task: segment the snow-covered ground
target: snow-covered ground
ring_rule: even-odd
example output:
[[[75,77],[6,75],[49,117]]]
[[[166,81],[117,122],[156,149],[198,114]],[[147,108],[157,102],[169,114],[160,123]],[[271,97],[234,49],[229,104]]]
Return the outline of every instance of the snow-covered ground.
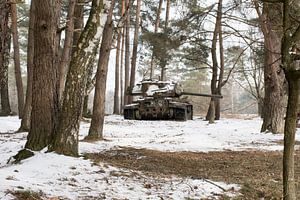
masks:
[[[57,196],[72,199],[88,199],[94,197],[102,199],[162,199],[183,199],[188,197],[198,199],[224,193],[217,185],[228,190],[227,195],[235,195],[232,191],[236,191],[240,187],[234,184],[228,184],[206,180],[171,177],[159,177],[147,176],[141,172],[113,167],[103,163],[96,165],[88,160],[63,156],[52,153],[36,152],[35,156],[24,161],[20,164],[15,165],[7,164],[8,159],[22,149],[26,141],[27,133],[14,133],[18,128],[21,122],[15,117],[0,117],[0,199],[13,199],[7,190],[23,190],[42,191],[48,196]],[[263,150],[281,150],[282,146],[278,141],[282,140],[282,135],[263,134],[259,133],[261,123],[260,119],[245,120],[241,119],[223,119],[212,125],[198,118],[192,121],[181,122],[169,121],[132,121],[124,120],[118,116],[108,116],[105,121],[104,136],[108,141],[91,143],[85,142],[80,142],[80,153],[97,152],[121,146],[127,146],[141,148],[148,148],[166,151],[199,151],[250,150],[254,149]],[[88,132],[89,123],[81,123],[80,139],[84,137]],[[296,138],[300,139],[299,131]]]
[[[108,141],[87,144],[83,142],[80,145],[80,152],[91,152],[113,148],[120,146],[127,146],[139,148],[146,148],[165,151],[193,151],[198,152],[219,151],[230,150],[235,151],[256,149],[269,151],[282,150],[283,146],[278,142],[284,139],[282,134],[260,133],[260,130],[262,122],[260,118],[232,119],[223,119],[218,121],[214,124],[210,124],[199,117],[185,122],[171,121],[147,121],[125,120],[118,116],[110,116],[105,119],[104,136]],[[88,133],[89,123],[83,123],[81,127],[80,138],[82,138]],[[296,139],[300,141],[300,130],[297,134]]]

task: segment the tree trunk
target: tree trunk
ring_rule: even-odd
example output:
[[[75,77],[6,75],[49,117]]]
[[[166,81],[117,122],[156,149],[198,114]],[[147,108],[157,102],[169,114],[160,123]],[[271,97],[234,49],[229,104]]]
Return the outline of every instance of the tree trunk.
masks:
[[[288,82],[289,87],[288,104],[285,123],[284,136],[284,143],[283,166],[283,195],[285,200],[296,200],[294,169],[294,157],[295,133],[296,131],[299,102],[300,77],[295,75],[293,72],[287,72],[286,75]]]
[[[166,5],[166,12],[165,21],[165,25],[164,29],[165,27],[165,31],[166,33],[166,29],[168,28],[169,21],[170,9],[170,2],[171,4],[170,0],[167,0]]]
[[[1,9],[0,16],[0,86],[1,106],[1,110],[0,115],[6,116],[11,114],[11,110],[9,101],[8,86],[8,71],[10,52],[10,41],[11,41],[9,25],[8,26],[9,21],[10,5],[8,1],[6,0],[0,0],[0,11]]]
[[[74,17],[74,13],[76,2],[76,0],[69,0],[67,20],[66,23],[66,28],[65,35],[64,46],[62,52],[62,56],[61,56],[58,69],[59,69],[59,99],[61,99],[63,92],[65,84],[65,80],[68,64],[69,66],[70,58],[70,53],[72,49],[72,43],[74,28],[74,21],[73,23]]]
[[[96,80],[95,76],[93,76],[94,67],[97,54],[98,50],[98,45],[95,45],[93,50],[90,56],[89,62],[87,65],[87,79],[86,88],[83,107],[83,111],[82,116],[88,118],[92,117],[91,116],[91,113],[89,109],[88,111],[88,103],[89,95],[93,89],[94,89]],[[99,44],[100,42],[100,38],[98,38],[99,40],[95,43]]]
[[[170,0],[167,0],[166,3],[166,13],[165,20],[164,33],[167,34],[167,31],[169,22],[170,6]],[[167,62],[165,58],[160,62],[161,72],[160,80],[162,81],[165,81],[166,79],[166,72]]]
[[[119,97],[120,91],[120,56],[121,38],[121,31],[117,33],[117,41],[116,56],[115,73],[115,82],[114,97],[114,101],[113,114],[120,114],[120,95]]]
[[[132,55],[131,66],[130,83],[130,89],[132,89],[134,87],[135,81],[136,65],[137,59],[138,39],[139,34],[140,18],[140,14],[141,0],[137,0],[136,13],[135,31],[134,34],[133,48]],[[133,96],[130,96],[129,99],[129,103],[132,103],[133,99]]]
[[[11,3],[11,13],[12,35],[13,41],[14,55],[14,59],[15,75],[17,91],[18,101],[18,112],[20,120],[23,116],[24,106],[24,96],[22,78],[21,74],[20,59],[19,41],[18,37],[17,18],[17,11],[16,2],[12,2],[14,3]]]
[[[219,0],[218,6],[218,10],[216,20],[214,31],[213,35],[211,52],[212,56],[212,71],[211,88],[211,92],[212,94],[216,94],[218,93],[217,89],[218,75],[218,71],[219,65],[218,67],[217,52],[217,43],[219,32],[220,32],[222,15],[222,0]],[[215,98],[211,98],[211,99],[208,111],[205,119],[209,121],[209,123],[214,123],[216,110],[216,103]]]
[[[96,82],[94,99],[92,119],[90,127],[88,137],[87,135],[86,139],[96,140],[100,139],[99,140],[103,139],[103,129],[105,110],[105,99],[106,85],[108,66],[109,57],[112,43],[113,35],[113,27],[112,16],[115,2],[116,1],[112,0],[110,10],[104,27],[101,46],[99,56],[98,66],[96,74]]]
[[[90,14],[85,27],[81,34],[77,44],[76,48],[72,54],[69,70],[67,76],[64,94],[63,95],[63,101],[62,108],[59,114],[59,123],[55,137],[54,141],[50,149],[58,153],[66,155],[74,156],[78,156],[78,135],[83,104],[83,100],[85,93],[87,77],[87,63],[89,63],[91,52],[97,43],[98,39],[97,39],[100,35],[101,28],[99,27],[100,23],[100,13],[103,8],[103,0],[93,0],[91,9]]]
[[[161,70],[160,81],[165,81],[166,77],[166,64],[165,60],[162,62],[160,62],[164,64],[160,64]]]
[[[264,71],[264,89],[265,93],[264,98],[263,114],[262,115],[263,119],[263,123],[261,128],[261,132],[269,131],[273,133],[283,133],[284,129],[284,114],[285,110],[284,97],[284,81],[285,79],[283,70],[281,70],[280,63],[281,42],[279,34],[276,31],[278,24],[276,24],[276,20],[281,14],[281,5],[265,3],[263,5],[263,10],[260,14],[259,6],[257,2],[255,3],[256,10],[258,14],[265,42],[264,43],[265,52]]]
[[[264,113],[263,108],[264,110],[263,103],[264,105],[263,101],[265,101],[260,97],[259,96],[257,101],[258,107],[258,114],[262,119],[262,114]]]
[[[120,104],[121,112],[123,115],[124,99],[124,60],[125,42],[125,29],[123,26],[122,30],[121,43],[121,52],[120,69]],[[122,4],[121,13],[123,17],[125,13],[125,0],[122,0]]]
[[[130,0],[126,0],[126,4],[127,12],[125,26],[125,74],[124,99],[124,103],[125,105],[129,103],[129,98],[127,94],[127,91],[129,86],[129,82],[130,76],[129,78],[130,62]]]
[[[154,33],[157,33],[158,31],[159,26],[160,22],[160,15],[161,13],[163,0],[159,0],[159,4],[156,14],[156,20],[155,22]],[[150,79],[152,79],[154,74],[154,52],[152,52],[150,67]]]
[[[82,116],[86,118],[90,118],[91,116],[91,114],[88,108],[89,94],[85,95],[84,98],[83,107]]]
[[[223,41],[222,22],[222,0],[219,0],[218,11],[218,15],[220,15],[218,19],[219,20],[217,23],[219,27],[219,48],[220,64],[218,81],[217,88],[217,94],[220,95],[222,94],[222,88],[225,84],[227,82],[223,81],[224,75],[224,70],[225,66],[224,55]],[[215,99],[215,120],[219,120],[220,118],[221,110],[220,99]]]
[[[40,150],[47,146],[51,141],[53,137],[53,131],[57,125],[58,97],[56,85],[57,81],[57,68],[55,64],[55,60],[57,53],[57,37],[56,39],[58,17],[57,6],[59,6],[59,2],[54,0],[45,1],[31,0],[35,8],[35,12],[34,41],[33,76],[32,101],[31,126],[27,139],[26,148],[36,151]]]
[[[294,60],[294,52],[299,58],[299,54],[298,47],[299,49],[300,31],[300,27],[299,23],[294,29],[295,24],[291,22],[291,18],[292,12],[291,7],[294,6],[292,0],[283,0],[283,33],[281,47],[281,66],[284,70],[285,74],[288,84],[288,104],[286,114],[285,124],[284,129],[284,142],[283,165],[283,200],[296,200],[295,174],[294,158],[295,154],[295,136],[299,110],[299,100],[300,78],[299,61]]]
[[[32,106],[32,97],[33,77],[33,69],[34,49],[34,34],[35,14],[35,10],[34,1],[31,1],[30,9],[29,24],[28,36],[27,49],[27,84],[26,97],[24,109],[23,113],[23,117],[21,121],[21,125],[18,131],[20,132],[25,131],[29,131],[30,129],[30,122]]]
[[[73,53],[76,49],[78,41],[83,29],[84,23],[83,16],[84,10],[84,6],[85,0],[76,0],[76,3],[74,13],[74,21],[73,19],[74,26],[73,37],[72,41],[73,41],[72,51]]]
[[[125,28],[123,28],[122,32],[122,36],[121,38],[122,42],[121,53],[120,70],[120,101],[121,99],[120,103],[121,113],[123,113],[124,101],[124,71],[125,71],[124,68],[124,58],[123,60],[124,56],[125,42]]]

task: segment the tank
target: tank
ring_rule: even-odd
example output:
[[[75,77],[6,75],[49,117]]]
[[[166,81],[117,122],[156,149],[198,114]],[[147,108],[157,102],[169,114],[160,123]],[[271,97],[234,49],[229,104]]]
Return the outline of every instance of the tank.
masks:
[[[215,98],[222,98],[222,95],[215,95],[196,93],[189,92],[185,92],[179,84],[175,82],[164,81],[160,81],[144,80],[134,86],[131,90],[127,91],[128,95],[135,96],[135,99],[132,104],[124,105],[124,119],[141,120],[177,120],[184,121],[193,119],[193,105],[186,100],[178,98],[183,95],[188,95],[208,97]]]

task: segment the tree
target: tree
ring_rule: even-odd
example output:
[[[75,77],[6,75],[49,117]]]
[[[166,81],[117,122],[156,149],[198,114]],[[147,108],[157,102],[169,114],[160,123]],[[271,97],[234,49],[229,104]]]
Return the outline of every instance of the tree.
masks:
[[[9,21],[10,5],[8,0],[0,0],[0,11],[1,9],[0,18],[0,82],[1,110],[0,115],[2,115],[6,116],[10,114],[11,114],[11,110],[10,106],[8,90],[8,67],[9,63],[10,43],[11,39],[10,34]]]
[[[17,19],[17,10],[16,1],[15,1],[11,3],[11,24],[13,43],[14,54],[14,58],[15,76],[17,89],[18,101],[18,108],[19,118],[21,118],[23,117],[24,105],[24,99],[23,86],[21,73],[20,60],[20,54],[18,34]]]
[[[140,16],[141,0],[137,0],[136,13],[135,29],[133,43],[133,48],[132,55],[131,66],[130,83],[130,88],[132,89],[134,87],[135,81],[136,65],[137,59],[138,39],[139,34],[140,20]],[[134,97],[130,96],[129,101],[129,103],[132,103],[133,98]]]
[[[121,31],[117,33],[117,39],[116,56],[115,73],[115,84],[114,95],[114,99],[113,114],[120,114],[120,95],[119,97],[120,91],[120,56],[121,38]]]
[[[127,89],[128,91],[130,76],[129,78],[130,64],[130,12],[131,4],[130,6],[131,1],[130,0],[126,0],[125,3],[126,7],[126,11],[125,30],[125,65],[124,87],[124,104],[128,104],[129,102],[129,98],[127,94]]]
[[[69,61],[72,48],[72,43],[74,28],[74,12],[76,4],[76,0],[69,0],[68,11],[66,25],[65,38],[64,42],[64,46],[62,52],[58,69],[59,69],[59,98],[61,98],[64,89],[66,72],[67,70],[67,66],[69,65]]]
[[[170,11],[170,2],[171,4],[170,0],[167,0],[166,3],[166,10],[165,21],[164,30],[164,34],[167,34],[168,32],[169,17]],[[162,58],[160,61],[161,72],[160,79],[163,81],[165,81],[166,77],[166,68],[167,62],[166,58]]]
[[[284,73],[280,67],[281,37],[280,27],[282,23],[281,20],[281,5],[277,4],[263,3],[263,8],[261,12],[257,1],[254,1],[256,10],[258,14],[261,28],[264,38],[265,59],[264,62],[264,89],[265,93],[264,98],[264,102],[263,123],[261,129],[262,132],[267,131],[274,133],[283,133],[284,127],[284,117],[285,106],[284,99],[285,93],[284,89],[285,81]]]
[[[237,65],[234,71],[234,76],[232,76],[233,80],[242,88],[248,93],[257,101],[258,109],[258,114],[261,116],[263,108],[263,70],[264,54],[263,50],[260,46],[256,47],[252,47],[253,51],[251,51],[250,56],[244,53],[246,48],[242,48],[239,46],[233,46],[227,50],[226,56],[227,63],[233,65]],[[249,60],[249,64],[245,63]]]
[[[49,145],[53,137],[53,131],[57,125],[58,101],[58,97],[56,85],[57,81],[57,67],[55,61],[57,53],[57,41],[56,37],[57,31],[57,27],[59,16],[58,12],[60,3],[54,0],[45,1],[34,0],[30,1],[33,5],[30,12],[35,12],[35,17],[34,18],[35,24],[33,32],[34,37],[33,78],[32,101],[31,124],[25,148],[30,149],[35,151],[40,150]],[[19,156],[23,157],[20,153]],[[30,16],[34,16],[31,13]]]
[[[96,140],[99,139],[103,139],[103,129],[105,110],[105,101],[106,85],[108,66],[109,57],[112,43],[113,35],[113,25],[112,18],[115,1],[112,0],[108,15],[107,20],[104,27],[102,39],[99,56],[98,66],[96,74],[96,82],[94,99],[92,119],[90,127],[88,137],[87,135],[86,139]]]
[[[70,65],[66,80],[65,89],[63,96],[63,100],[62,107],[59,113],[59,122],[53,143],[50,148],[56,152],[61,154],[73,156],[78,156],[78,135],[80,122],[82,111],[83,103],[83,99],[86,87],[87,75],[86,68],[87,70],[87,64],[91,58],[91,52],[94,46],[99,44],[96,42],[100,40],[96,39],[101,36],[100,19],[100,14],[103,8],[103,0],[93,0],[88,20],[81,34],[75,49],[72,53]]]
[[[222,43],[222,32],[221,28],[222,12],[222,0],[219,0],[217,14],[214,31],[213,35],[211,51],[212,57],[212,70],[211,89],[211,93],[214,94],[220,94],[220,82],[221,82],[223,78],[224,68],[223,47],[221,41]],[[206,116],[206,120],[209,120],[209,123],[213,123],[215,118],[217,117],[216,113],[220,112],[220,109],[216,110],[218,104],[219,107],[219,102],[215,98],[211,98],[211,100],[208,111]],[[218,66],[217,51],[217,45],[218,39],[219,37],[220,51],[220,63],[221,61],[220,67]],[[219,80],[218,77],[218,70],[220,69]]]
[[[35,9],[34,2],[36,1],[32,1],[30,7],[29,26],[27,44],[27,83],[26,96],[24,109],[23,113],[23,117],[21,121],[21,125],[18,131],[22,132],[23,131],[29,131],[30,129],[30,122],[32,106],[32,102],[33,74],[33,69],[34,49],[34,34],[35,14]]]
[[[299,49],[300,33],[300,25],[298,21],[295,22],[293,19],[295,19],[293,15],[295,11],[293,13],[292,3],[294,3],[290,0],[283,0],[283,34],[281,48],[281,60],[284,71],[288,84],[288,104],[286,114],[285,124],[284,129],[284,143],[283,166],[283,200],[296,200],[296,196],[295,179],[294,175],[295,171],[294,166],[294,154],[295,136],[297,121],[299,110],[299,104],[300,74],[299,65],[298,61],[300,57]]]
[[[117,44],[116,48],[115,71],[115,84],[114,95],[114,99],[113,114],[120,114],[120,104],[122,101],[122,100],[120,97],[120,82],[122,85],[120,74],[121,74],[120,69],[121,68],[120,55],[122,55],[121,50],[122,31],[123,29],[122,27],[120,28],[117,27]],[[123,4],[122,5],[123,0],[121,3],[121,5],[120,12],[123,18],[122,12]],[[124,57],[121,57],[121,61],[123,58]],[[121,101],[119,100],[121,99]]]
[[[82,116],[87,118],[91,118],[91,112],[88,108],[89,97],[91,92],[95,88],[96,76],[94,76],[94,68],[95,62],[99,47],[97,44],[96,46],[94,46],[92,51],[91,54],[91,58],[89,59],[89,63],[87,63],[87,78],[86,87],[84,95],[84,100],[83,107]],[[99,39],[96,43],[100,43],[100,39],[101,38],[96,38]]]
[[[154,33],[157,33],[158,31],[159,26],[160,22],[160,15],[161,13],[163,0],[159,0],[159,4],[156,12],[156,18],[155,22]],[[152,51],[151,61],[150,66],[150,79],[154,78],[153,77],[154,71],[154,52]]]

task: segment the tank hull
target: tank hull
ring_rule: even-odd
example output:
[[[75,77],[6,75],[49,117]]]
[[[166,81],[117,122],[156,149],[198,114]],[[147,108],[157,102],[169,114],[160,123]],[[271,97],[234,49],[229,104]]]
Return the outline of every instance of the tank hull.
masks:
[[[192,104],[183,102],[179,102],[166,100],[155,101],[157,100],[147,100],[149,101],[144,101],[133,104],[127,105],[124,108],[124,118],[126,119],[139,120],[176,120],[181,121],[192,120],[193,118],[193,108]]]

